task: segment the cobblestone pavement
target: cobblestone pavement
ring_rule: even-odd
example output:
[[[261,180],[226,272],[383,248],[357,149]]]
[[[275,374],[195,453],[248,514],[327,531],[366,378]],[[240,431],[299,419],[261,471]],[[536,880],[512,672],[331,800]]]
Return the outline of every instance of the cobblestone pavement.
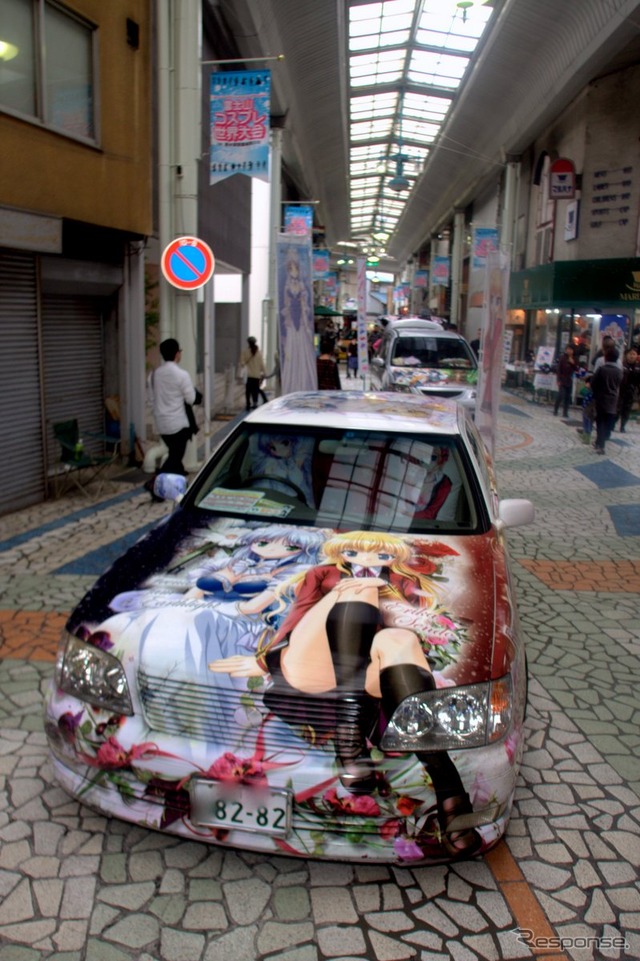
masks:
[[[111,558],[169,508],[149,502],[134,471],[109,482],[99,498],[72,495],[0,519],[0,961],[401,961],[464,961],[525,958],[570,959],[640,958],[640,710],[637,693],[640,682],[640,424],[625,435],[615,434],[604,459],[580,442],[575,421],[553,418],[550,408],[504,393],[495,452],[502,495],[531,497],[538,511],[535,524],[509,533],[530,671],[528,738],[513,817],[506,839],[482,861],[415,869],[302,861],[230,851],[168,837],[96,815],[64,794],[53,779],[41,725],[42,689],[52,669],[58,635],[68,611]]]

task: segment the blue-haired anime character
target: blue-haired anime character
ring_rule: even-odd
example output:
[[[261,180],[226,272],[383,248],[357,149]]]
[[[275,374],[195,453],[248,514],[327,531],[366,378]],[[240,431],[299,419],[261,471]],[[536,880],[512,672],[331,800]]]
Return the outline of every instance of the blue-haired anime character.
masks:
[[[195,579],[195,590],[190,591],[190,596],[212,600],[239,601],[238,610],[242,613],[259,613],[265,611],[275,598],[277,587],[291,576],[317,563],[319,552],[326,538],[322,530],[273,524],[247,531],[238,538],[232,554],[221,558],[217,555],[189,572],[190,579]],[[248,604],[249,598],[256,598],[263,594],[258,603]]]
[[[198,677],[210,687],[221,687],[222,704],[229,685],[207,670],[208,661],[239,655],[256,655],[258,649],[278,626],[288,607],[280,589],[295,575],[301,575],[316,564],[328,532],[323,530],[274,524],[251,528],[244,526],[232,539],[228,531],[224,549],[217,543],[213,558],[198,558],[197,566],[186,565],[178,576],[194,585],[180,595],[170,593],[163,596],[160,589],[148,591],[134,611],[129,606],[130,617],[137,618],[141,637],[140,660],[142,667],[156,674],[160,665],[177,682]],[[218,722],[221,731],[229,738],[237,737],[233,711],[227,715],[223,710]],[[200,736],[207,737],[207,725],[205,716],[193,720],[195,732],[201,724]],[[247,680],[239,678],[233,680],[233,686],[242,691],[247,691]]]
[[[302,437],[292,434],[277,434],[267,432],[254,434],[250,439],[251,473],[256,476],[268,481],[268,488],[292,495],[292,486],[299,489],[308,505],[314,505],[314,499],[311,467],[314,442],[312,437]]]

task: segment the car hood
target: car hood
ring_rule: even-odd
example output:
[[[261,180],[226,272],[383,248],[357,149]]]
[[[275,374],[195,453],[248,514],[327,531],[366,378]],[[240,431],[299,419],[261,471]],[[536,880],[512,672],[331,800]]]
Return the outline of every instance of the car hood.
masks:
[[[345,580],[363,573],[345,562],[345,551],[374,547],[384,561],[367,575],[377,580],[377,589],[368,598],[376,631],[389,628],[412,632],[419,641],[439,686],[469,684],[507,673],[514,653],[515,614],[509,601],[508,576],[504,544],[495,531],[473,536],[391,535],[375,532],[345,532],[232,519],[179,509],[114,564],[81,601],[69,620],[68,630],[108,648],[122,660],[154,675],[207,684],[213,682],[208,664],[236,656],[255,657],[268,672],[270,654],[286,647],[295,627],[333,591],[343,589]],[[349,616],[357,621],[364,606],[353,605]],[[216,684],[238,685],[224,675],[216,675]]]

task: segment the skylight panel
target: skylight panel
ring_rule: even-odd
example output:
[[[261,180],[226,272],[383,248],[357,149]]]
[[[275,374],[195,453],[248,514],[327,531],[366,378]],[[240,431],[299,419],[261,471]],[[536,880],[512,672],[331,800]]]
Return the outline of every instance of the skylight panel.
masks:
[[[350,130],[351,140],[355,142],[374,139],[379,140],[389,135],[392,126],[391,119],[387,118],[386,120],[374,120],[364,121],[351,125]]]
[[[348,8],[349,80],[350,91],[349,118],[350,159],[349,176],[351,181],[350,212],[353,237],[371,237],[384,220],[384,232],[392,235],[404,210],[414,184],[445,124],[455,94],[464,79],[478,43],[494,12],[493,6],[474,4],[462,13],[453,2],[442,0],[376,0],[366,3],[353,2]],[[409,189],[398,191],[387,185],[399,176],[409,181]]]
[[[350,116],[353,123],[364,117],[370,117],[391,116],[396,109],[398,100],[398,94],[394,92],[383,95],[369,96],[361,96],[353,97],[350,102]]]
[[[454,88],[458,86],[465,72],[469,62],[468,58],[424,51],[415,51],[410,63],[408,75],[411,81],[431,84],[435,86],[450,87]]]
[[[377,53],[357,55],[350,58],[350,78],[353,86],[361,86],[365,84],[369,84],[398,82],[401,78],[404,61],[404,55],[399,55],[394,51],[382,51]]]
[[[406,93],[404,100],[403,118],[407,118],[411,117],[428,121],[441,122],[444,118],[450,108],[452,100],[451,97],[439,96],[438,97],[419,95],[412,93]]]
[[[480,38],[493,11],[491,7],[481,6],[476,4],[467,11],[466,19],[461,18],[460,13],[438,0],[426,3],[418,27],[418,42],[424,42],[420,37],[421,32],[432,32],[458,38],[462,43],[462,38]]]

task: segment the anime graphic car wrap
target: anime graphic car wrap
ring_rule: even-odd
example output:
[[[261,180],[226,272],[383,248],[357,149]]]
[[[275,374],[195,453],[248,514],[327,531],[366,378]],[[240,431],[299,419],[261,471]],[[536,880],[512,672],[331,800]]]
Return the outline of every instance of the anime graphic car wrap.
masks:
[[[422,367],[417,368],[408,366],[393,369],[390,376],[390,383],[397,387],[403,387],[415,389],[452,386],[476,386],[478,377],[477,370],[445,368],[441,369],[426,369]]]
[[[338,530],[224,517],[180,509],[142,539],[101,578],[72,614],[46,703],[45,724],[59,783],[75,796],[104,813],[193,839],[291,855],[406,863],[448,860],[484,852],[500,838],[508,818],[522,746],[525,668],[510,596],[504,546],[497,531],[464,537]]]

